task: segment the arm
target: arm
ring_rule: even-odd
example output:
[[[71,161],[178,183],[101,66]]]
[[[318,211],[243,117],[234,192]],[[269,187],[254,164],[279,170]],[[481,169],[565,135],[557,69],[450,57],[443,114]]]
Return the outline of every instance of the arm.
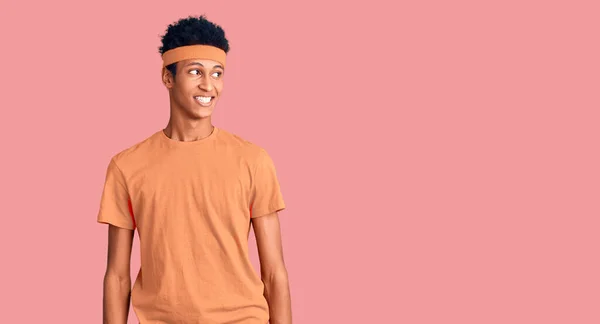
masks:
[[[284,262],[279,220],[277,212],[263,216],[257,217],[252,219],[252,223],[256,239],[260,261],[261,279],[265,286],[265,297],[269,305],[270,319],[270,324],[292,324],[291,303],[288,276]]]
[[[126,324],[129,311],[130,293],[131,288],[130,269],[130,258],[131,254],[134,230],[122,228],[110,224],[108,232],[108,256],[106,272],[104,278],[103,303],[103,324]]]

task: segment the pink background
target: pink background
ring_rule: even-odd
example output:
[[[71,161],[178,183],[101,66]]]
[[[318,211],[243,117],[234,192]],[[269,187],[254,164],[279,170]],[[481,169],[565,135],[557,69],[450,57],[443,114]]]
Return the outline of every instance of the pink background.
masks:
[[[106,263],[107,226],[95,223],[106,167],[111,156],[165,126],[168,118],[168,96],[159,79],[159,38],[169,23],[188,15],[204,14],[224,27],[231,44],[225,87],[213,123],[266,147],[275,161],[288,207],[281,215],[286,265],[290,276],[295,324],[346,323],[600,323],[599,149],[600,65],[598,6],[595,1],[481,1],[345,2],[310,1],[294,2],[190,1],[166,2],[3,1],[0,15],[2,76],[1,115],[2,264],[1,269],[2,323],[101,323],[102,279]],[[131,275],[138,272],[139,256],[136,235]],[[258,270],[256,249],[251,238],[252,258]],[[137,323],[131,312],[130,323]]]

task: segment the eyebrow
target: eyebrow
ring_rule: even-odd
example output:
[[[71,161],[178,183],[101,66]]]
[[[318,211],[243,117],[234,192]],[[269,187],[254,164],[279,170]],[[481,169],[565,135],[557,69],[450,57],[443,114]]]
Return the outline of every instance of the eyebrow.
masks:
[[[203,67],[204,67],[204,65],[198,62],[192,62],[190,63],[189,63],[184,66],[188,67],[187,66],[195,65],[199,65]],[[220,68],[224,70],[224,68],[220,65],[216,65],[212,68]]]

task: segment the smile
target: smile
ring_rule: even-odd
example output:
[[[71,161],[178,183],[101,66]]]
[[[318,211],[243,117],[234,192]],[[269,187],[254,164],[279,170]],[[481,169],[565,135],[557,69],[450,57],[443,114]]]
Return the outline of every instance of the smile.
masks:
[[[205,106],[210,106],[214,97],[199,96],[195,96],[194,98],[200,105]]]

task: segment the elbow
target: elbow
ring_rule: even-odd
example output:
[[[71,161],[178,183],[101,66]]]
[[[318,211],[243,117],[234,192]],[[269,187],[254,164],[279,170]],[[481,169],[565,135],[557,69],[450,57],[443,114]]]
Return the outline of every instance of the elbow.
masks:
[[[279,284],[287,284],[289,279],[288,278],[288,274],[286,268],[282,266],[274,269],[265,270],[261,275],[261,280],[262,280],[264,284],[268,285]]]
[[[112,271],[111,272],[110,270],[105,272],[104,279],[104,285],[116,288],[118,287],[120,289],[127,288],[131,286],[131,278],[129,274]]]

